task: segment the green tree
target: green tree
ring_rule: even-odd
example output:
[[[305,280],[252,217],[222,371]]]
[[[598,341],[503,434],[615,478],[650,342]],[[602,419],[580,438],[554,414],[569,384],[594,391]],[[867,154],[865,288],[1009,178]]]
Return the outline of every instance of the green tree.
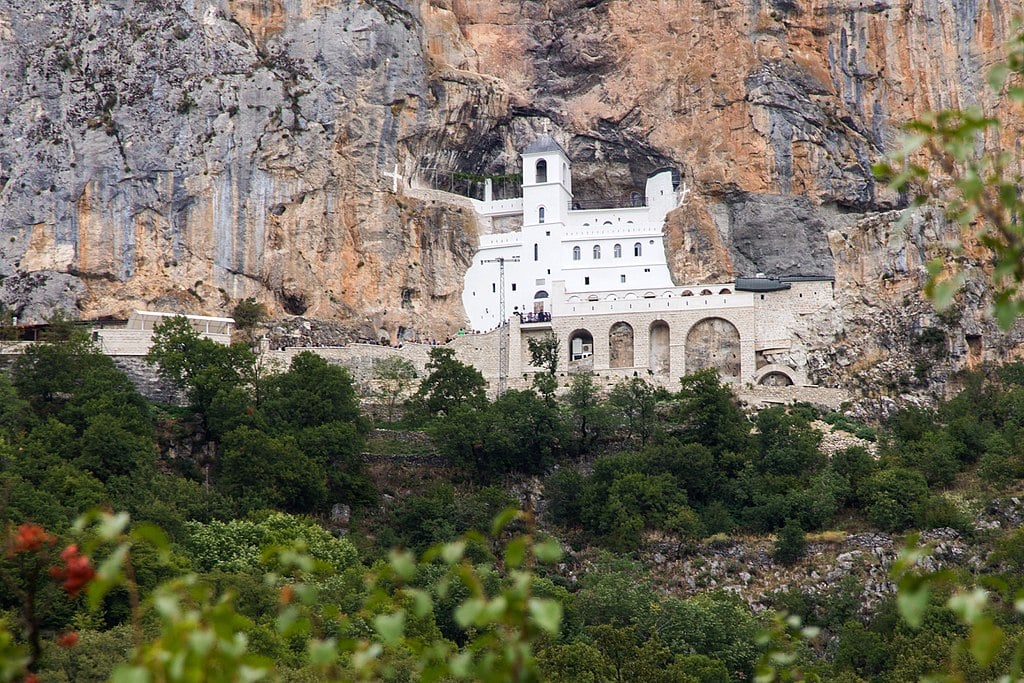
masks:
[[[774,549],[774,558],[781,563],[789,565],[794,563],[803,557],[806,549],[806,540],[803,528],[795,519],[789,519],[779,532]]]
[[[266,308],[263,304],[258,302],[254,298],[250,297],[239,301],[232,310],[232,317],[235,322],[236,328],[240,330],[252,330],[265,320],[267,316],[267,312]]]
[[[152,440],[132,433],[121,425],[120,421],[110,415],[100,414],[91,419],[80,440],[80,454],[76,461],[77,465],[90,472],[103,482],[117,475],[127,476],[141,470],[148,474],[152,472],[155,466],[156,457],[155,446]]]
[[[530,391],[509,390],[492,404],[477,408],[462,404],[435,422],[431,432],[444,455],[456,466],[468,469],[478,481],[489,481],[498,476],[512,472],[527,474],[542,474],[560,452],[562,439],[562,427],[557,407]]]
[[[978,467],[978,474],[984,482],[994,487],[1002,487],[1007,485],[1013,480],[1019,477],[1024,469],[1021,465],[1021,461],[1014,451],[1010,443],[1002,433],[996,432],[989,436],[985,443],[985,451],[979,460]]]
[[[58,416],[64,421],[75,424],[79,431],[85,427],[86,418],[96,413],[118,411],[128,420],[149,423],[148,407],[126,376],[116,368],[110,358],[101,354],[86,336],[76,333],[70,339],[30,345],[15,361],[12,370],[12,381],[20,397],[28,402],[34,412],[41,417]]]
[[[302,430],[295,435],[299,447],[316,465],[327,471],[327,490],[332,502],[341,501],[351,505],[364,506],[377,502],[376,487],[368,473],[362,455],[364,439],[354,423],[335,421]]]
[[[149,363],[156,365],[161,376],[184,390],[193,407],[205,416],[217,393],[222,390],[250,383],[257,360],[246,344],[238,343],[227,346],[203,337],[199,333],[185,316],[175,316],[162,321],[154,330],[151,348],[146,358]]]
[[[676,397],[672,413],[678,434],[683,441],[701,444],[709,448],[716,457],[717,465],[727,474],[735,474],[737,467],[746,459],[742,456],[750,449],[750,423],[736,404],[731,390],[720,382],[717,370],[705,369],[680,378],[681,388]]]
[[[641,446],[645,445],[653,432],[655,424],[655,416],[656,397],[654,387],[643,379],[634,377],[629,379],[624,379],[614,386],[607,398],[612,414],[619,422],[628,438],[639,442]]]
[[[708,593],[684,600],[672,598],[663,601],[654,626],[661,641],[674,652],[699,654],[722,662],[735,680],[750,680],[759,654],[757,635],[762,630],[761,625],[741,598],[720,593]]]
[[[293,436],[274,437],[242,426],[226,435],[222,444],[223,452],[218,461],[217,485],[220,490],[237,500],[244,511],[265,508],[275,508],[291,512],[312,512],[320,509],[326,498],[326,474],[322,466],[315,462],[299,449]]]
[[[481,373],[476,369],[457,360],[453,349],[442,347],[432,347],[429,352],[429,359],[426,365],[428,374],[421,382],[411,402],[414,412],[422,419],[432,419],[452,412],[463,407],[471,410],[480,409],[487,404],[485,392],[486,383]]]
[[[373,376],[377,383],[378,387],[377,395],[384,400],[387,410],[387,422],[394,422],[394,411],[399,402],[407,393],[417,375],[415,367],[410,361],[399,356],[392,356],[374,363],[373,370]]]
[[[755,465],[761,473],[781,475],[795,475],[808,474],[817,470],[824,465],[825,459],[818,449],[821,439],[821,433],[811,427],[805,419],[789,413],[781,405],[762,410],[758,414],[756,420],[759,456],[755,461]]]
[[[530,366],[542,368],[550,375],[555,376],[557,369],[561,346],[559,338],[553,334],[549,333],[539,337],[527,337],[528,350],[531,358]]]
[[[576,457],[582,457],[592,453],[603,440],[609,437],[613,423],[612,417],[605,403],[601,401],[591,373],[580,372],[573,375],[564,398],[565,411],[569,426],[569,452]]]
[[[295,356],[286,372],[270,376],[264,382],[261,401],[259,407],[271,430],[283,434],[294,434],[303,429],[336,422],[353,424],[361,435],[365,432],[367,427],[360,414],[357,395],[351,376],[346,368],[330,363],[316,354],[306,351]]]
[[[864,481],[874,473],[877,468],[877,462],[866,449],[860,446],[851,446],[832,454],[831,465],[832,469],[846,480],[849,486],[847,496],[848,502],[862,504],[863,502],[859,495]]]
[[[892,468],[878,472],[865,482],[862,495],[869,502],[866,511],[869,518],[874,525],[886,531],[901,531],[914,525],[929,497],[929,492],[926,480],[920,473],[900,468]]]

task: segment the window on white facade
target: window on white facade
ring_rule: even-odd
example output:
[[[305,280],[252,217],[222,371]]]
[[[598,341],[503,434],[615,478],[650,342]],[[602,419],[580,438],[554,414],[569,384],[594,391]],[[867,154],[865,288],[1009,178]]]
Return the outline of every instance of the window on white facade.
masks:
[[[613,254],[614,258],[621,258],[622,252],[621,244],[615,244],[613,250]]]
[[[634,256],[639,258],[642,254],[642,247],[641,243],[638,242],[634,244]]]
[[[517,289],[517,285],[516,283],[512,283],[511,288],[512,291],[516,291]]]
[[[573,261],[577,261],[581,260],[581,250],[579,246],[575,246],[574,248],[573,246]]]
[[[585,285],[589,285],[590,283],[590,278],[591,277],[588,276],[584,277],[584,283]]]
[[[496,293],[496,284],[494,283],[492,283],[492,293]]]
[[[601,257],[601,250],[599,245],[595,245],[593,248],[593,258],[598,261]]]
[[[539,252],[539,247],[537,243],[536,242],[533,246],[534,256],[534,260],[537,261],[538,260]]]
[[[541,158],[536,164],[536,183],[547,183],[547,164],[545,160]]]
[[[542,224],[545,222],[545,207],[539,207],[538,212],[538,222]]]
[[[620,283],[625,283],[626,281],[626,276],[625,274],[621,274],[620,277]]]

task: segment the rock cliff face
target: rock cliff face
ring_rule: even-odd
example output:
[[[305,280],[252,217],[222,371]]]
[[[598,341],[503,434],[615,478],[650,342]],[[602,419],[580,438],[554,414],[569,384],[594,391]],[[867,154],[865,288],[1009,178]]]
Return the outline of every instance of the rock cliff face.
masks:
[[[892,211],[902,201],[874,183],[869,165],[896,144],[899,123],[930,108],[992,103],[983,74],[1009,36],[1013,0],[937,0],[899,4],[878,0],[192,0],[172,4],[150,0],[0,0],[0,300],[28,321],[60,306],[84,317],[119,315],[136,306],[217,313],[252,295],[277,314],[340,320],[353,337],[395,336],[401,327],[437,337],[462,324],[461,281],[479,230],[465,203],[410,188],[410,180],[448,173],[494,174],[518,171],[517,149],[548,127],[572,155],[577,196],[619,195],[641,185],[647,173],[669,164],[681,170],[688,200],[667,221],[669,256],[676,279],[688,281],[754,274],[835,274],[843,310],[839,338],[880,347],[871,310],[920,311],[920,258],[931,241],[952,235],[943,221],[927,218],[897,229]],[[966,294],[953,351],[968,358],[981,330],[985,292]],[[829,382],[848,359],[822,351],[818,377]],[[1019,119],[1002,132],[1007,143],[1021,131]]]

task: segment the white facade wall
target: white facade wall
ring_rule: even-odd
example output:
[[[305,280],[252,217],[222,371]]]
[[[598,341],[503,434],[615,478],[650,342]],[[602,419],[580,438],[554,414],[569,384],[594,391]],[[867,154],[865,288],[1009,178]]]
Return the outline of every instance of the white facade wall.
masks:
[[[667,264],[662,233],[665,215],[677,205],[678,198],[669,169],[649,178],[645,190],[649,206],[598,210],[573,210],[571,166],[567,157],[559,150],[523,154],[522,230],[514,232],[481,236],[478,251],[465,277],[462,301],[470,321],[470,330],[489,331],[500,324],[499,259],[505,259],[506,320],[516,313],[552,312],[552,283],[563,282],[566,291],[585,293],[624,289],[672,287],[672,280]],[[513,199],[502,202],[473,202],[481,216],[506,215],[518,206]],[[538,182],[537,162],[542,161],[547,165],[546,182]],[[595,258],[595,247],[599,249],[600,258]],[[615,256],[617,244],[620,256]]]

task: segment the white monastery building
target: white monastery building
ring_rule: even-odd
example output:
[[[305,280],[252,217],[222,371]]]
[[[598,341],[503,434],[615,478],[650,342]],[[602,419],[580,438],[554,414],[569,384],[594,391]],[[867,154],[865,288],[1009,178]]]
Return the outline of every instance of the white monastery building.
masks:
[[[665,256],[662,229],[666,215],[678,205],[678,174],[669,168],[648,177],[645,197],[635,194],[629,207],[586,210],[573,199],[571,165],[567,155],[552,137],[544,135],[523,152],[523,195],[522,199],[473,202],[482,217],[522,216],[521,231],[482,236],[478,252],[465,278],[463,302],[473,330],[491,330],[500,324],[498,305],[499,268],[495,260],[505,259],[506,314],[552,313],[551,293],[555,282],[564,282],[564,290],[569,294],[644,288],[673,287]]]
[[[635,192],[624,207],[590,208],[573,197],[571,164],[567,154],[551,136],[545,134],[523,151],[522,198],[494,200],[488,187],[483,201],[472,200],[482,226],[479,247],[464,280],[463,302],[472,330],[487,333],[459,338],[460,354],[492,378],[497,372],[498,335],[508,331],[508,374],[513,379],[541,370],[530,366],[527,341],[531,336],[556,335],[561,341],[560,373],[588,370],[611,377],[642,376],[672,384],[684,374],[708,367],[716,367],[724,380],[750,384],[797,385],[806,384],[804,346],[797,337],[808,328],[809,317],[825,314],[833,306],[832,277],[814,275],[784,278],[750,277],[724,283],[677,286],[672,280],[665,254],[663,231],[665,217],[683,201],[678,172],[669,168],[649,175],[643,196]],[[501,261],[504,265],[505,329],[500,316]]]

